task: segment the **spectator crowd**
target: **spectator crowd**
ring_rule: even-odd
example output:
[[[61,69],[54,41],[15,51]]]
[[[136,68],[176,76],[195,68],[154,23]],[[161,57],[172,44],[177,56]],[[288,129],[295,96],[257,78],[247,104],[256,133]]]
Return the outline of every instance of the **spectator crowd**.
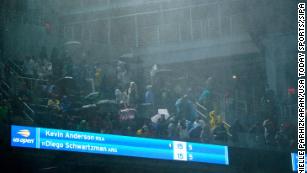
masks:
[[[225,144],[244,146],[265,146],[281,149],[295,147],[296,141],[295,126],[285,122],[278,125],[276,119],[269,115],[261,122],[256,122],[248,127],[243,120],[236,119],[231,123],[225,122],[217,105],[217,99],[214,93],[214,78],[210,76],[200,90],[191,89],[194,87],[179,88],[170,82],[165,80],[161,75],[165,75],[166,70],[156,65],[147,70],[149,74],[147,79],[138,79],[131,74],[133,70],[125,60],[117,60],[109,64],[95,63],[90,63],[86,59],[76,62],[68,55],[54,48],[48,57],[47,49],[43,47],[38,57],[30,56],[19,59],[1,59],[1,71],[0,120],[1,124],[14,124],[29,125],[103,133],[119,134],[133,136],[189,141]],[[30,117],[31,121],[27,121],[25,114]],[[32,113],[25,113],[27,109]]]

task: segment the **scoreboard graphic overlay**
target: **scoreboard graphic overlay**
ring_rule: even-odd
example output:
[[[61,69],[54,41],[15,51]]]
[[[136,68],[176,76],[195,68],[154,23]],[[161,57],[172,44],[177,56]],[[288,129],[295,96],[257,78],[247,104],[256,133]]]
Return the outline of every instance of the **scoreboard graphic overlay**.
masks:
[[[229,165],[228,150],[227,146],[207,144],[187,142],[145,138],[116,135],[96,133],[92,133],[75,131],[64,130],[44,128],[20,126],[11,125],[11,146],[16,147],[21,147],[53,150],[79,152],[114,155],[158,159],[209,163],[214,164]]]

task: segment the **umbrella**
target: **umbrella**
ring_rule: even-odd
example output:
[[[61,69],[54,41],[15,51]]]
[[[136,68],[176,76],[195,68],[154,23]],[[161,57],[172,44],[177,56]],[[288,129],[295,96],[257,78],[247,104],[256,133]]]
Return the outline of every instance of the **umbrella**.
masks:
[[[99,107],[99,111],[102,112],[117,112],[118,108],[118,105],[117,105],[115,100],[101,100],[96,103],[97,107]]]
[[[137,57],[131,53],[127,53],[122,55],[119,57],[119,60],[127,63],[137,63],[135,64],[141,63],[143,62],[141,58],[139,57]]]
[[[81,55],[80,51],[83,50],[79,47],[81,47],[81,43],[78,41],[68,41],[66,42],[65,42],[63,46],[68,56],[75,57],[78,55]]]
[[[112,105],[116,104],[116,101],[114,100],[101,100],[96,103],[98,105]]]
[[[170,76],[174,74],[173,71],[174,70],[166,69],[157,69],[159,70],[155,71],[155,75],[158,76]]]
[[[73,77],[67,76],[65,77],[64,77],[60,79],[55,82],[57,86],[58,85],[68,87],[74,86],[75,84],[75,79],[74,81]]]
[[[96,105],[94,104],[90,104],[86,105],[83,105],[81,108],[85,110],[87,109],[96,108]]]
[[[67,77],[69,76],[65,77],[64,77],[56,81],[55,84],[60,90],[63,94],[70,94],[68,95],[74,94],[75,90],[76,90],[76,86],[75,81],[72,77]]]
[[[89,100],[94,100],[99,98],[99,92],[93,92],[84,97],[84,99]]]
[[[71,46],[80,45],[82,44],[78,41],[68,41],[64,43],[64,46]]]
[[[88,113],[88,112],[96,110],[97,106],[94,104],[86,104],[88,105],[84,105],[77,109],[76,110],[77,112],[81,113],[85,114],[83,113]]]
[[[74,78],[70,76],[67,76],[63,77],[59,79],[55,82],[56,84],[63,83],[71,82],[75,79]]]

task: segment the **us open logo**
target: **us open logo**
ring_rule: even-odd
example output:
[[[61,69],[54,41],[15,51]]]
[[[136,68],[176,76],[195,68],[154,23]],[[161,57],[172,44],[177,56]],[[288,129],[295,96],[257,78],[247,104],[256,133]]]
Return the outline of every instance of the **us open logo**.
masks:
[[[23,127],[19,129],[17,126],[17,130],[16,127],[15,128],[16,130],[13,130],[12,142],[12,146],[20,146],[31,147],[29,146],[35,144],[35,136],[34,138],[30,136],[34,136],[30,134],[35,134],[35,131],[32,131],[30,127],[29,129]]]
[[[21,130],[20,130],[16,133],[20,135],[21,135],[21,136],[26,138],[30,136],[31,134],[29,130],[25,129]]]

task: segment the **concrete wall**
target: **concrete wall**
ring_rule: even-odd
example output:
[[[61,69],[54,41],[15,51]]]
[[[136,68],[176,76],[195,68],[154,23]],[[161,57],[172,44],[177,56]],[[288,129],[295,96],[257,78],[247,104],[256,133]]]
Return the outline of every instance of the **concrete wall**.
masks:
[[[245,2],[240,0],[214,1],[210,0],[200,1],[192,0],[148,1],[137,1],[109,1],[104,4],[98,5],[94,7],[90,6],[76,8],[63,14],[64,39],[69,40],[78,40],[84,43],[85,47],[100,47],[100,52],[96,52],[106,56],[117,57],[125,53],[133,53],[141,51],[143,52],[154,47],[169,45],[177,46],[189,44],[198,46],[204,42],[222,44],[226,40],[234,39],[243,35],[248,35],[244,22]]]
[[[1,45],[3,56],[10,58],[15,57],[23,57],[27,55],[32,56],[38,56],[41,47],[46,46],[48,50],[51,50],[53,46],[58,46],[59,42],[59,29],[57,21],[58,17],[53,11],[53,7],[48,6],[47,0],[44,4],[42,1],[32,0],[22,1],[23,8],[19,7],[21,5],[12,5],[13,1],[4,0],[3,6],[0,9],[0,15],[1,25],[0,29],[1,35]]]

